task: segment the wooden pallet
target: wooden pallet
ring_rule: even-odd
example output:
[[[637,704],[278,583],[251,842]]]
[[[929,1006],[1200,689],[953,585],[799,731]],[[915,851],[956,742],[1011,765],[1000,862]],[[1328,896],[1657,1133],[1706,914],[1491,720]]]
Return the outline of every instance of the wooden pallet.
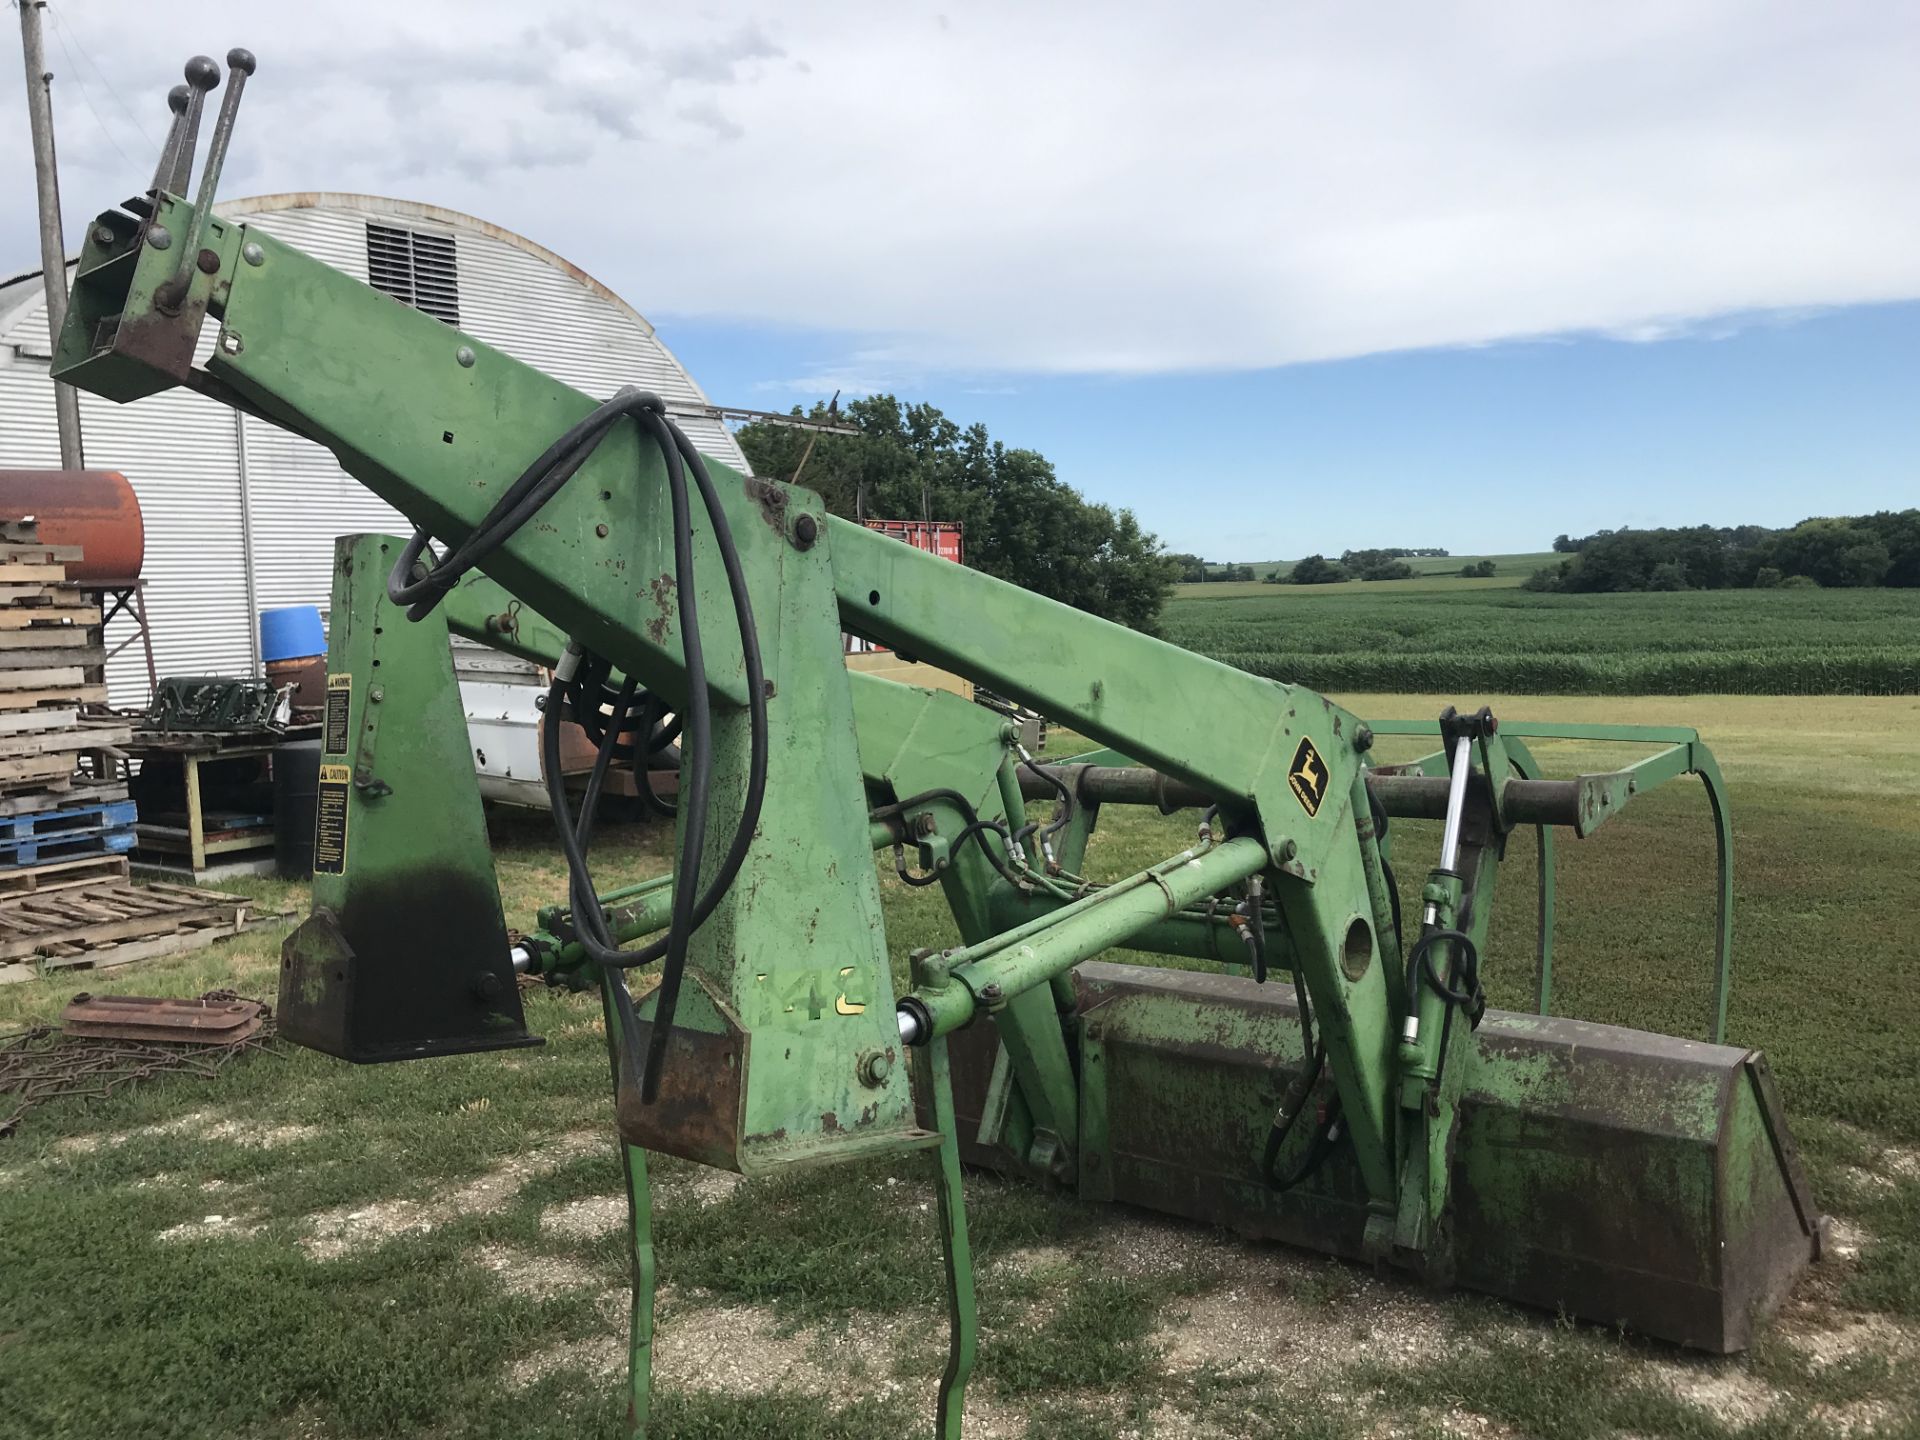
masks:
[[[83,558],[84,552],[82,546],[39,543],[37,539],[19,540],[0,538],[0,564],[60,565],[64,571],[65,564],[80,562]]]
[[[0,632],[8,632],[0,643],[11,643],[21,634],[33,634],[49,631],[56,633],[75,627],[98,626],[101,622],[101,611],[97,605],[73,603],[69,596],[66,603],[29,604],[16,602],[0,608]]]
[[[74,754],[38,756],[0,762],[0,793],[32,793],[44,790],[63,792],[70,789],[73,780]]]
[[[65,580],[65,566],[59,563],[35,563],[28,561],[0,561],[0,584],[56,584]]]
[[[32,868],[42,863],[101,855],[122,855],[131,851],[135,844],[135,834],[130,824],[122,823],[114,826],[100,825],[42,836],[0,840],[0,876],[17,869]]]
[[[40,688],[0,689],[0,712],[26,710],[48,705],[104,704],[109,696],[105,685],[86,685],[76,681],[72,683],[52,682],[60,688]],[[65,674],[64,669],[48,672],[27,672],[37,674]],[[79,670],[70,672],[78,676]]]
[[[58,834],[131,827],[137,819],[137,807],[129,800],[109,800],[90,798],[56,808],[10,816],[0,816],[0,846],[12,841],[32,838],[44,840]]]
[[[50,688],[64,690],[70,686],[77,686],[85,682],[84,667],[78,666],[37,664],[0,669],[0,693],[9,694],[24,690]],[[43,657],[32,657],[36,662]]]
[[[155,914],[152,931],[119,939],[99,938],[103,931],[84,939],[70,936],[48,943],[34,960],[12,963],[36,965],[40,974],[77,968],[103,969],[204,948],[224,938],[240,934],[258,925],[283,918],[290,910],[259,912],[247,898],[181,887],[156,885],[136,888],[142,896],[173,896],[180,906],[171,915]],[[136,887],[128,886],[115,893],[122,895]]]
[[[133,733],[129,727],[109,724],[94,725],[84,722],[76,729],[44,733],[0,734],[0,794],[40,790],[64,791],[70,787],[81,755],[114,750],[127,744]]]
[[[66,565],[82,558],[81,548],[39,542],[34,521],[17,518],[0,524],[0,817],[34,814],[103,798],[99,789],[86,787],[82,772],[91,753],[94,773],[102,773],[105,755],[132,738],[126,722],[102,722],[83,716],[81,707],[107,701],[106,687],[98,681],[106,658],[101,639],[101,610],[96,600],[66,583]],[[31,865],[65,848],[69,860],[79,851],[118,851],[119,845],[105,843],[38,847],[31,827],[0,832],[26,838],[23,846],[0,845],[0,864]],[[0,895],[20,887],[0,884]],[[111,798],[124,799],[124,788]]]
[[[16,795],[0,795],[0,820],[89,803],[110,804],[127,800],[130,792],[126,783],[72,782],[70,787],[59,791],[43,789]]]
[[[78,752],[91,749],[122,746],[130,742],[134,733],[132,727],[113,723],[95,724],[83,721],[71,727],[42,733],[30,732],[0,733],[0,760],[28,757],[59,752]]]
[[[125,855],[108,855],[67,861],[21,869],[0,871],[0,898],[37,893],[112,879],[125,880],[129,874],[129,861]]]
[[[120,963],[145,954],[105,955],[131,943],[198,937],[211,929],[218,934],[235,934],[246,928],[254,906],[249,897],[171,885],[138,885],[122,880],[0,900],[0,961],[38,959],[45,968],[68,968],[83,964]],[[150,946],[150,953],[165,953],[165,946]]]
[[[64,708],[57,703],[29,709],[7,710],[0,709],[0,735],[75,728],[79,722],[78,705],[68,705]]]
[[[15,605],[68,605],[78,603],[77,596],[84,593],[71,588],[71,582],[45,583],[27,582],[0,585],[0,604]]]

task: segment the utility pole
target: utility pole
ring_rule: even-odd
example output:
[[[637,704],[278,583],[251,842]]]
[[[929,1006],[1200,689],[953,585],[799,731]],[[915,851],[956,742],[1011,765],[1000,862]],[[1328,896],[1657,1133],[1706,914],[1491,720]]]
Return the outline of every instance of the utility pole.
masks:
[[[66,272],[50,95],[51,73],[47,71],[41,33],[41,14],[46,0],[17,0],[21,20],[28,109],[37,189],[42,269],[51,349],[57,346],[67,307]],[[77,393],[70,385],[56,384],[54,389],[62,468],[84,468]]]

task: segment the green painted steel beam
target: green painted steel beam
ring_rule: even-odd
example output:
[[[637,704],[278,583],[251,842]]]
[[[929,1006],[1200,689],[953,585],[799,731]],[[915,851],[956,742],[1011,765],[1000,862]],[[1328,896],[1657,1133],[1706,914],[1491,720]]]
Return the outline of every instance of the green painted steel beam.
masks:
[[[1012,997],[1028,991],[1101,951],[1123,944],[1147,925],[1168,920],[1186,905],[1256,874],[1269,863],[1263,846],[1251,837],[1240,837],[1203,852],[1187,851],[1092,895],[980,943],[944,954],[945,982],[917,985],[902,1008],[931,1019],[931,1035],[941,1035],[970,1022],[978,1012],[996,1013]]]

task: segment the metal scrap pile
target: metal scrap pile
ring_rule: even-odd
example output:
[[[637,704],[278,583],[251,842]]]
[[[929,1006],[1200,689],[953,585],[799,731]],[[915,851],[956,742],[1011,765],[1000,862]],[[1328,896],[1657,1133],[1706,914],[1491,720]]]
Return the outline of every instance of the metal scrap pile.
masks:
[[[10,1136],[34,1107],[46,1101],[72,1097],[102,1099],[135,1082],[171,1073],[210,1079],[239,1056],[269,1049],[276,1037],[270,1006],[226,990],[215,990],[193,1000],[77,994],[57,1025],[39,1025],[0,1039],[0,1137]]]

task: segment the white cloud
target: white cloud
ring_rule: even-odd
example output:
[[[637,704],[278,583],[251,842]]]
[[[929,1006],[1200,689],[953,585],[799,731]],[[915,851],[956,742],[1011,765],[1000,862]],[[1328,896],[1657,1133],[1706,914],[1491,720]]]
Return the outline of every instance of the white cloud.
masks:
[[[1876,1],[1627,0],[1604,6],[1382,0],[1374,4],[978,5],[939,14],[910,5],[650,7],[628,19],[564,0],[534,11],[498,0],[274,7],[215,0],[181,14],[126,0],[54,4],[65,36],[99,66],[74,70],[52,43],[69,231],[140,184],[113,146],[152,161],[108,83],[154,133],[185,46],[258,51],[225,193],[325,188],[395,193],[470,210],[548,243],[653,313],[701,314],[885,338],[885,374],[1230,369],[1583,331],[1637,339],[1717,332],[1743,316],[1920,296],[1920,128],[1911,123],[1920,11]],[[18,66],[0,66],[0,272],[34,263],[30,179]],[[876,373],[871,350],[808,382],[814,389]]]

